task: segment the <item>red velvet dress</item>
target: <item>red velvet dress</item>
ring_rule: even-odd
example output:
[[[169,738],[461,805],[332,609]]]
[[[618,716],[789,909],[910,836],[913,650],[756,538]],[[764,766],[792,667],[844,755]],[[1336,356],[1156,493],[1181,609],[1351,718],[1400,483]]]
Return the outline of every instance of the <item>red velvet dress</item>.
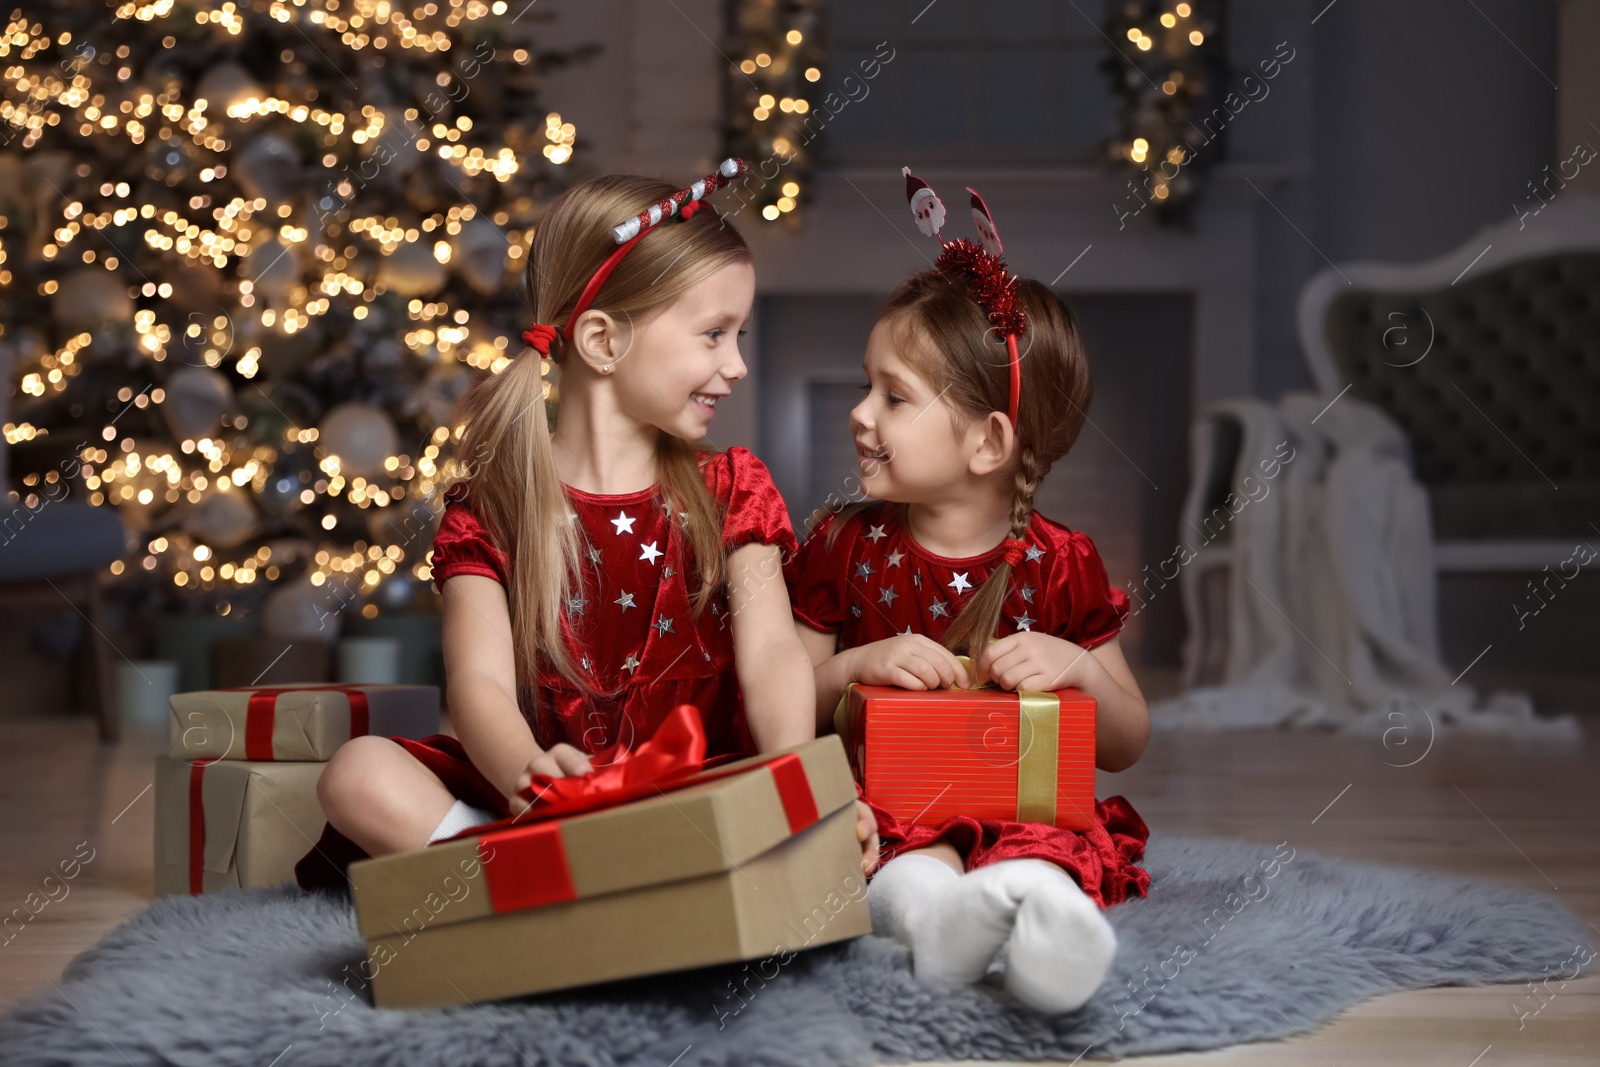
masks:
[[[904,525],[902,506],[883,502],[849,519],[830,548],[827,544],[831,515],[814,529],[786,570],[793,609],[798,619],[819,631],[837,633],[840,650],[908,633],[921,633],[937,640],[1002,558],[1003,546],[977,557],[951,560],[918,546]],[[1005,859],[1032,857],[1054,861],[1075,877],[1088,895],[1105,907],[1146,892],[1150,876],[1139,866],[1149,830],[1127,799],[1117,796],[1096,803],[1096,825],[1083,833],[1022,821],[952,817],[937,827],[908,825],[875,805],[884,862],[900,852],[946,841],[964,855],[968,871]],[[1014,569],[998,632],[999,637],[1025,630],[1048,633],[1090,649],[1118,634],[1128,611],[1128,595],[1112,586],[1090,537],[1035,514],[1029,524],[1027,557]]]
[[[693,553],[683,524],[669,522],[654,488],[623,495],[597,495],[566,487],[571,510],[582,531],[583,585],[569,600],[562,625],[570,654],[598,691],[587,694],[542,662],[539,671],[538,708],[524,710],[537,744],[546,749],[561,741],[590,753],[622,739],[632,747],[648,738],[675,707],[686,702],[700,709],[708,756],[754,752],[737,678],[727,597],[719,590],[697,620],[692,612]],[[744,447],[708,455],[702,465],[707,484],[724,508],[723,545],[726,552],[752,542],[776,545],[787,559],[796,547],[786,508],[763,463]],[[507,584],[507,559],[491,540],[465,493],[452,491],[433,545],[432,570],[436,586],[457,575],[480,575]],[[506,798],[472,765],[458,739],[441,734],[418,740],[394,739],[437,775],[455,797],[502,816],[510,814]],[[307,889],[343,885],[349,862],[366,854],[329,824],[317,846],[296,865],[297,881]]]

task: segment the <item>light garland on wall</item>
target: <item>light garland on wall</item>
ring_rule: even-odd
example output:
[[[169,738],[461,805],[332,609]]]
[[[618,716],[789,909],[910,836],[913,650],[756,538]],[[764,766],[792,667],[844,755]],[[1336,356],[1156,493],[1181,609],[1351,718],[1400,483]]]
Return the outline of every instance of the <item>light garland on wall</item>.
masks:
[[[820,4],[813,0],[747,0],[733,5],[731,52],[737,59],[727,76],[729,108],[725,153],[751,162],[750,179],[741,181],[741,189],[760,189],[751,205],[764,222],[794,224],[814,170],[814,141],[805,119],[821,91]]]
[[[1129,170],[1128,195],[1118,214],[1125,219],[1149,206],[1162,224],[1187,224],[1198,194],[1201,171],[1215,161],[1217,151],[1197,151],[1211,139],[1195,125],[1213,97],[1223,61],[1222,46],[1217,31],[1221,18],[1221,0],[1124,0],[1116,5],[1105,31],[1117,52],[1103,63],[1118,99],[1118,131],[1108,143],[1109,157]]]

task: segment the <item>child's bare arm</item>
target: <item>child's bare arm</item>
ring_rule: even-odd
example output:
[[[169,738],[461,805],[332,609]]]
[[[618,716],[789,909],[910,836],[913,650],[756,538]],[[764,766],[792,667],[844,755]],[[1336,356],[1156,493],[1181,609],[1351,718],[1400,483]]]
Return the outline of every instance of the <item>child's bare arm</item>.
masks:
[[[492,579],[474,575],[458,575],[443,582],[443,646],[451,720],[471,763],[507,797],[514,812],[524,806],[514,797],[520,784],[527,780],[530,764],[540,761],[533,769],[552,775],[583,774],[588,768],[587,760],[573,747],[559,744],[546,753],[537,744],[518,704],[515,656],[507,601],[503,587]]]
[[[810,658],[795,632],[788,595],[782,575],[779,548],[753,542],[737,549],[728,556],[728,586],[736,670],[743,695],[751,733],[759,750],[766,752],[807,741],[817,736],[813,717],[814,681]]]
[[[1121,651],[1119,638],[1114,637],[1089,651],[1070,641],[1042,633],[1022,632],[989,643],[979,663],[980,676],[992,678],[1004,688],[1049,691],[1065,688],[1077,688],[1097,700],[1096,766],[1109,771],[1125,770],[1138,760],[1148,740],[1150,729],[1147,705]]]
[[[1139,759],[1149,739],[1150,722],[1147,704],[1121,650],[1119,637],[1114,637],[1089,651],[1086,661],[1096,663],[1101,671],[1089,671],[1089,678],[1101,672],[1111,684],[1099,679],[1090,680],[1099,692],[1080,687],[1097,699],[1097,766],[1109,771],[1125,770]]]
[[[848,658],[844,653],[837,653],[838,634],[816,630],[797,619],[793,624],[814,668],[815,694],[815,721],[818,734],[828,732],[831,728],[833,710],[845,688],[853,679],[848,676],[849,667]]]

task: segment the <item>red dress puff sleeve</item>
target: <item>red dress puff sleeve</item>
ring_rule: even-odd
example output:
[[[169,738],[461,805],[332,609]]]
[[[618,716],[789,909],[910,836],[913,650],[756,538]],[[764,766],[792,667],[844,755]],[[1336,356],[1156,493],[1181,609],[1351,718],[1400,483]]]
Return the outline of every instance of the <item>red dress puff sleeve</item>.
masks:
[[[730,552],[748,543],[758,543],[777,546],[784,560],[794,555],[797,545],[787,508],[764,463],[745,447],[734,447],[710,457],[705,466],[708,486],[726,509],[723,525],[723,544],[725,551]]]
[[[1068,609],[1054,635],[1089,649],[1109,640],[1120,632],[1129,613],[1130,601],[1125,591],[1111,586],[1106,569],[1092,541],[1087,535],[1077,531],[1066,531],[1066,536],[1060,541],[1058,551],[1065,557],[1058,561],[1058,567],[1064,565],[1064,597]]]
[[[848,519],[832,545],[828,545],[829,535],[837,519],[837,513],[830,512],[816,522],[785,569],[792,611],[797,619],[816,630],[835,634],[843,628],[846,616],[849,579],[848,565],[861,523]]]
[[[475,575],[489,578],[506,586],[508,569],[506,557],[493,545],[489,532],[468,503],[463,487],[455,486],[445,495],[446,504],[434,542],[431,561],[432,580],[436,590],[449,578],[461,575]]]

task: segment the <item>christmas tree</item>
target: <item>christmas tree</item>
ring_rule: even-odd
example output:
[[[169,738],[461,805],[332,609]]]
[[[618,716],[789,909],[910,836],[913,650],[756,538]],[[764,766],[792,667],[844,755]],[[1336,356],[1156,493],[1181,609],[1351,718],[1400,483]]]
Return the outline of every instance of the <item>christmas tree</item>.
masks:
[[[407,605],[424,582],[439,487],[451,474],[452,408],[474,375],[497,372],[521,351],[526,306],[517,282],[540,210],[553,196],[574,153],[575,128],[539,103],[541,74],[586,54],[537,49],[532,4],[451,0],[405,3],[382,0],[131,0],[96,9],[92,4],[35,5],[12,14],[0,43],[6,74],[0,126],[0,363],[12,366],[9,508],[46,506],[65,492],[117,510],[131,538],[113,581],[145,608],[253,609],[272,588],[322,591],[322,610]]]

